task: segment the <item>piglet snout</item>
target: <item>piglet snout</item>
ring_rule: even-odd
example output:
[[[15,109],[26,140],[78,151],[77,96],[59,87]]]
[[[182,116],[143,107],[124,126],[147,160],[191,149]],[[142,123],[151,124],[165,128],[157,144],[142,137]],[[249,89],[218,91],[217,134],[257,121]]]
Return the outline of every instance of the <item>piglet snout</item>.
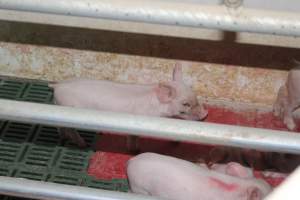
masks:
[[[208,113],[208,110],[206,109],[205,108],[203,105],[197,105],[199,106],[194,106],[196,107],[192,108],[190,119],[191,118],[190,120],[202,120],[207,117]]]
[[[205,120],[204,119],[208,114],[208,113],[207,109],[203,108],[205,107],[201,105],[196,105],[198,106],[193,107],[189,113],[187,114],[180,114],[172,117],[175,118],[188,120],[195,121]]]

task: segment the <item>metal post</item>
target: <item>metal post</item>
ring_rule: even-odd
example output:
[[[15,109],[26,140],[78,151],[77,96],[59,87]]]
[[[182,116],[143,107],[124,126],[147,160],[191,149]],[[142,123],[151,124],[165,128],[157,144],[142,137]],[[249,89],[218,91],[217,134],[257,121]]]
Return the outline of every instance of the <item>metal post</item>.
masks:
[[[16,178],[6,177],[0,176],[0,194],[12,196],[23,197],[32,199],[51,200],[158,200],[160,199],[148,196],[140,195],[129,193],[109,191],[100,189],[95,189],[84,187],[67,185],[47,182],[39,181],[34,181],[26,179],[20,178]]]
[[[226,31],[255,32],[260,33],[295,36],[300,36],[300,15],[296,13],[283,12],[241,8],[242,9],[231,9],[224,6],[206,6],[195,3],[172,2],[161,1],[139,0],[53,0],[49,1],[43,0],[0,0],[0,9],[5,9],[21,11],[36,12],[62,15],[120,20],[172,25],[208,28],[218,29]]]
[[[87,129],[98,131],[111,131],[123,134],[131,134],[139,136],[147,136],[199,143],[230,146],[245,148],[250,148],[268,151],[292,153],[300,154],[300,134],[283,131],[227,125],[203,122],[199,122],[182,120],[163,118],[135,115],[120,113],[106,112],[53,105],[49,105],[7,100],[0,99],[0,118],[4,119],[60,126]]]
[[[298,200],[300,195],[299,185],[300,177],[300,167],[298,167],[286,180],[277,187],[276,187],[274,191],[267,196],[264,200],[281,200],[285,199],[292,200]]]

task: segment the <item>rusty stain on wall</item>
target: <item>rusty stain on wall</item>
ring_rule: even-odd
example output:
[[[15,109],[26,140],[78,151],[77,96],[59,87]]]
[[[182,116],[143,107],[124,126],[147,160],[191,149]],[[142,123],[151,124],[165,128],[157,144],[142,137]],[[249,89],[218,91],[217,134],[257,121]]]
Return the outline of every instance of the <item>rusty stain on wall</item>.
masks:
[[[74,77],[85,77],[89,78],[110,80],[122,82],[139,83],[152,83],[164,80],[170,80],[173,66],[176,60],[155,58],[103,52],[42,46],[1,42],[0,45],[0,69],[1,75],[8,75],[29,78],[49,80],[59,80],[68,79]],[[185,82],[193,86],[198,96],[219,99],[241,102],[271,105],[275,99],[277,90],[284,82],[287,75],[287,71],[259,68],[255,68],[197,62],[192,62],[184,61],[183,66],[184,78]]]

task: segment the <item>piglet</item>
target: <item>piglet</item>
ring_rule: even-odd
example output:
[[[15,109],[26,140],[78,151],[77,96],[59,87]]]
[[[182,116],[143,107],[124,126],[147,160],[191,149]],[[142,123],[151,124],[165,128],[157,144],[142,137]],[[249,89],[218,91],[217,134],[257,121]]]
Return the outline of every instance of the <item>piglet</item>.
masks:
[[[268,162],[269,166],[277,171],[285,173],[290,173],[294,171],[300,164],[300,155],[294,154],[281,153],[271,152],[267,152],[269,153],[265,153],[265,160]]]
[[[173,77],[172,81],[166,82],[161,82],[157,84],[128,84],[102,80],[97,80],[79,79],[63,81],[64,82],[48,85],[54,89],[54,95],[55,103],[60,105],[100,110],[105,111],[119,112],[144,115],[163,117],[173,117],[190,120],[200,120],[206,117],[207,111],[203,106],[198,104],[195,92],[183,82],[181,65],[177,63],[173,71]],[[80,146],[85,147],[84,139],[83,141],[78,134],[73,133],[64,135]],[[136,137],[132,136],[128,141],[129,150],[130,149],[134,151],[136,148]]]
[[[252,149],[246,149],[234,147],[230,147],[219,146],[212,148],[208,155],[206,162],[210,164],[218,163],[237,162],[242,164],[246,166],[249,166],[255,169],[259,170],[263,170],[267,168],[267,164],[265,160],[265,154],[264,152],[260,152],[256,150]]]
[[[295,154],[291,154],[272,152],[263,152],[252,149],[245,149],[233,147],[218,147],[213,148],[209,153],[205,161],[207,163],[210,165],[217,163],[238,162],[245,166],[249,166],[256,170],[274,170],[278,172],[286,173],[290,173],[297,168],[300,164],[300,156]]]
[[[214,164],[209,168],[211,169],[220,172],[228,174],[233,173],[233,174],[237,174],[241,177],[247,178],[248,177],[254,177],[259,178],[264,180],[272,187],[276,187],[282,183],[288,176],[288,174],[271,171],[258,171],[254,170],[251,168],[244,167],[239,164],[234,162],[229,162],[231,163],[223,164]],[[244,168],[242,169],[244,170],[240,170],[240,167]]]
[[[224,168],[220,168],[215,170],[211,170],[204,166],[199,166],[193,163],[173,157],[161,155],[153,153],[143,153],[129,160],[127,166],[127,173],[131,191],[140,194],[155,196],[168,200],[253,200],[262,200],[271,190],[270,186],[262,180],[255,179],[247,170],[237,163],[228,165]]]
[[[300,105],[300,63],[296,62],[298,66],[297,67],[290,70],[285,85],[281,86],[278,93],[276,101],[273,107],[274,115],[280,117],[289,130],[294,130],[297,128],[295,122],[293,118],[293,113]]]

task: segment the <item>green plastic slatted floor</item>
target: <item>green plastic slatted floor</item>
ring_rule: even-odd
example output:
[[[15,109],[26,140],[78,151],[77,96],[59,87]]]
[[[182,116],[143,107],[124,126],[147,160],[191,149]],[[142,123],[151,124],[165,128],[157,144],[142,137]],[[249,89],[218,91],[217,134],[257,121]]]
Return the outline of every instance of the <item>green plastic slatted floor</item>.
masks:
[[[32,124],[9,121],[0,121],[0,176],[6,176],[26,178],[34,180],[45,181],[90,187],[116,191],[128,192],[128,184],[126,179],[117,179],[109,181],[103,180],[97,180],[87,175],[86,171],[89,159],[92,153],[93,142],[97,140],[97,135],[93,132],[83,130],[79,130],[80,135],[87,141],[89,148],[85,150],[78,150],[75,145],[69,142],[63,145],[56,127],[45,126],[38,124]],[[29,80],[23,80],[8,78],[0,78],[0,98],[41,103],[52,104],[53,95],[52,90],[48,87],[46,82],[42,82]],[[11,200],[19,200],[24,198],[9,197],[7,196],[0,196],[0,199]]]

